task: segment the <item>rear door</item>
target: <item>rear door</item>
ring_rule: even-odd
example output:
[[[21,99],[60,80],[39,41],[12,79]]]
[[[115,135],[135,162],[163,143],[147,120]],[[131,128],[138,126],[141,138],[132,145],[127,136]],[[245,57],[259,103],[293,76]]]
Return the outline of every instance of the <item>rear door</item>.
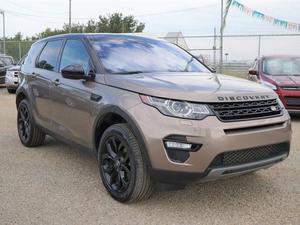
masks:
[[[35,109],[36,117],[37,122],[44,127],[48,129],[52,129],[51,114],[51,102],[49,90],[52,78],[56,75],[57,71],[58,56],[62,46],[63,40],[59,39],[60,40],[53,40],[46,42],[40,42],[35,45],[29,54],[24,63],[22,67],[27,74],[26,78],[30,87],[29,89],[31,93],[32,105]]]
[[[84,69],[86,74],[95,70],[91,62],[91,58],[86,47],[83,40],[79,39],[68,39],[65,43],[61,56],[59,71],[56,75],[50,89],[51,98],[53,102],[52,105],[53,127],[54,131],[67,139],[86,147],[91,147],[91,138],[92,132],[90,116],[90,101],[92,90],[95,86],[94,81],[78,80],[74,80],[63,78],[60,72],[65,67],[71,65],[81,65]]]

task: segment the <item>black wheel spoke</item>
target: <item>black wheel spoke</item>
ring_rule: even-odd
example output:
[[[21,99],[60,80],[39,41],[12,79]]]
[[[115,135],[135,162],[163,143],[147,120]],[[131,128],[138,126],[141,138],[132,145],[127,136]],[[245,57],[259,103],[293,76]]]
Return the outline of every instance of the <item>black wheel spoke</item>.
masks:
[[[20,105],[20,107],[18,111],[18,120],[17,118],[18,123],[18,127],[20,135],[23,141],[25,141],[29,138],[30,134],[31,125],[30,122],[30,117],[28,108],[24,105]]]
[[[106,147],[108,151],[108,152],[112,158],[116,158],[117,154],[116,153],[113,149],[110,143],[106,143]]]
[[[116,135],[117,136],[112,136],[107,139],[104,146],[105,148],[103,154],[101,158],[101,168],[105,178],[106,182],[110,188],[114,191],[121,192],[119,193],[126,191],[129,185],[131,177],[131,172],[130,159],[128,151],[128,145],[124,139]]]

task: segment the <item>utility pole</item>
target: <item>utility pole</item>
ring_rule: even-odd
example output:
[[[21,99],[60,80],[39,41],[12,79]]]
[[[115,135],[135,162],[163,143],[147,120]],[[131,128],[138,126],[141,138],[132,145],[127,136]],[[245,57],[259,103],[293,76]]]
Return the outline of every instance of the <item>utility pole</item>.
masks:
[[[221,21],[220,36],[220,65],[219,72],[222,73],[223,71],[223,39],[224,23],[224,4],[223,0],[221,0]]]
[[[71,0],[69,0],[69,33],[71,33]]]
[[[3,16],[3,53],[6,54],[6,47],[5,38],[6,40],[5,33],[5,15],[4,11],[0,9],[0,14],[4,15]]]
[[[260,56],[261,52],[261,37],[259,34],[258,41],[258,58]]]

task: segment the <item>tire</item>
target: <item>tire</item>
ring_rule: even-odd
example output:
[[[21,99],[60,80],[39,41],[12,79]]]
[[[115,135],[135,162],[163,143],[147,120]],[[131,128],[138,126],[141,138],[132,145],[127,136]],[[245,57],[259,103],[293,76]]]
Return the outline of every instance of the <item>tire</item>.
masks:
[[[16,93],[16,89],[11,88],[7,88],[7,90],[9,94],[13,94]]]
[[[24,99],[19,103],[18,107],[17,120],[18,132],[20,140],[23,145],[27,147],[35,147],[40,145],[44,143],[45,137],[46,136],[44,132],[39,128],[36,125],[33,118],[29,103],[26,99]]]
[[[130,202],[139,201],[150,197],[153,191],[154,183],[150,173],[149,167],[142,153],[135,136],[127,124],[115,124],[105,130],[100,141],[98,152],[98,165],[100,174],[103,184],[110,195],[116,200],[120,202]]]

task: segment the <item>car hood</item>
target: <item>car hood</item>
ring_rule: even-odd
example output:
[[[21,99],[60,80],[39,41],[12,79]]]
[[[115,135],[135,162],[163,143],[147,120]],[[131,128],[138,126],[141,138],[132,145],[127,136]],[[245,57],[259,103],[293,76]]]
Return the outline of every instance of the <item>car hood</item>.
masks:
[[[276,98],[276,94],[269,88],[257,83],[250,81],[224,75],[207,73],[142,73],[144,74],[126,75],[121,75],[111,74],[105,76],[106,83],[109,85],[147,95],[159,97],[190,101],[214,102],[219,100],[221,98],[233,96],[255,96],[269,95],[269,97]],[[239,98],[239,100],[253,100],[252,97],[250,99],[246,98]]]
[[[268,76],[267,78],[274,82],[275,83],[279,86],[299,86],[300,84],[300,76],[288,76],[284,75],[286,76]]]

